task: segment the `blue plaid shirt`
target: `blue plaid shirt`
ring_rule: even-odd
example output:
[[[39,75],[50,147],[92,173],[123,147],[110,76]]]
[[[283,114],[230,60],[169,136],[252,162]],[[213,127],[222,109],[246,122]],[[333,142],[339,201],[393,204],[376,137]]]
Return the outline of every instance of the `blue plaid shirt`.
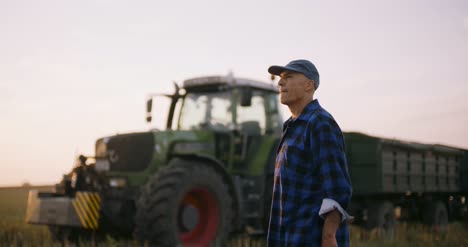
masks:
[[[343,136],[339,127],[331,115],[319,105],[318,100],[312,100],[296,119],[289,118],[283,125],[283,134],[277,152],[277,156],[275,164],[275,174],[270,222],[268,233],[268,246],[321,246],[322,232],[324,221],[318,214],[324,198],[335,200],[345,211],[350,201],[352,191],[345,153]],[[349,234],[347,222],[343,221],[340,225],[336,235],[338,246],[349,246]]]

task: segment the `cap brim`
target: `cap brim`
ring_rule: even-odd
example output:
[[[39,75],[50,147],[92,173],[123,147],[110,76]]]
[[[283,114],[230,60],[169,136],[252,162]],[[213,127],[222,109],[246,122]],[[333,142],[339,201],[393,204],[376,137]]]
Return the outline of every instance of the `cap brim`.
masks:
[[[273,65],[268,68],[268,72],[274,75],[280,76],[284,71],[288,71],[302,73],[302,72],[289,67],[283,66]]]

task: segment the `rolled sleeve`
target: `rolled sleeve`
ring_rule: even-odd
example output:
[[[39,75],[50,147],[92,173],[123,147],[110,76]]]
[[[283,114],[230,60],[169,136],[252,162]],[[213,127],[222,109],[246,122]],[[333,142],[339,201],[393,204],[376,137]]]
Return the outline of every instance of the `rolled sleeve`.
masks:
[[[316,161],[320,168],[320,176],[323,198],[332,200],[336,202],[340,208],[347,209],[351,198],[352,190],[344,149],[344,142],[342,133],[336,123],[331,119],[328,121],[322,121],[320,126],[318,126],[318,133],[319,153],[318,158]]]
[[[327,198],[324,198],[322,202],[321,207],[318,214],[321,218],[325,219],[325,215],[330,212],[334,210],[338,210],[341,214],[341,221],[343,222],[347,220],[351,219],[351,216],[335,201],[331,199]]]

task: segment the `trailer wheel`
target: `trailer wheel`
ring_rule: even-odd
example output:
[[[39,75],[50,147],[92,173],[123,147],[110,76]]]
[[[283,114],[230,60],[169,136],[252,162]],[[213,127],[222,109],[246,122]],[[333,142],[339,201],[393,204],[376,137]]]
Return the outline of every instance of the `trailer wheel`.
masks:
[[[397,222],[395,214],[395,210],[393,204],[388,201],[381,201],[372,203],[368,210],[367,228],[372,229],[377,229],[380,235],[385,238],[390,239],[394,237],[395,233],[395,229]]]
[[[426,225],[430,226],[433,231],[436,232],[440,233],[444,233],[447,231],[448,219],[448,213],[447,209],[445,205],[442,201],[437,201],[429,204],[427,208],[424,211],[424,218],[423,220]]]
[[[198,163],[179,160],[175,160],[166,167],[160,169],[148,182],[144,188],[137,203],[137,212],[135,220],[135,236],[141,241],[146,242],[153,246],[212,246],[225,246],[231,230],[234,214],[232,197],[227,185],[221,176],[212,167]]]

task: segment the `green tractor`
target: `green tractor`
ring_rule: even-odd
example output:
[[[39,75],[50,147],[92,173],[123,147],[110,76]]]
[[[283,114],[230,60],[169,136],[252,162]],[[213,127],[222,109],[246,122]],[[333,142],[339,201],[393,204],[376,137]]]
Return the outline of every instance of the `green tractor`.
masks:
[[[147,102],[147,121],[152,122],[153,100],[170,99],[166,130],[154,129],[146,132],[123,134],[101,138],[96,141],[94,157],[80,156],[74,169],[57,184],[55,193],[31,191],[29,196],[26,221],[30,223],[48,225],[51,232],[57,239],[74,239],[108,234],[118,237],[133,237],[152,246],[224,246],[234,232],[246,232],[250,234],[263,234],[268,221],[273,178],[273,164],[283,122],[278,107],[277,88],[274,84],[227,76],[213,76],[185,80],[181,89],[177,86],[173,95],[151,95]]]

